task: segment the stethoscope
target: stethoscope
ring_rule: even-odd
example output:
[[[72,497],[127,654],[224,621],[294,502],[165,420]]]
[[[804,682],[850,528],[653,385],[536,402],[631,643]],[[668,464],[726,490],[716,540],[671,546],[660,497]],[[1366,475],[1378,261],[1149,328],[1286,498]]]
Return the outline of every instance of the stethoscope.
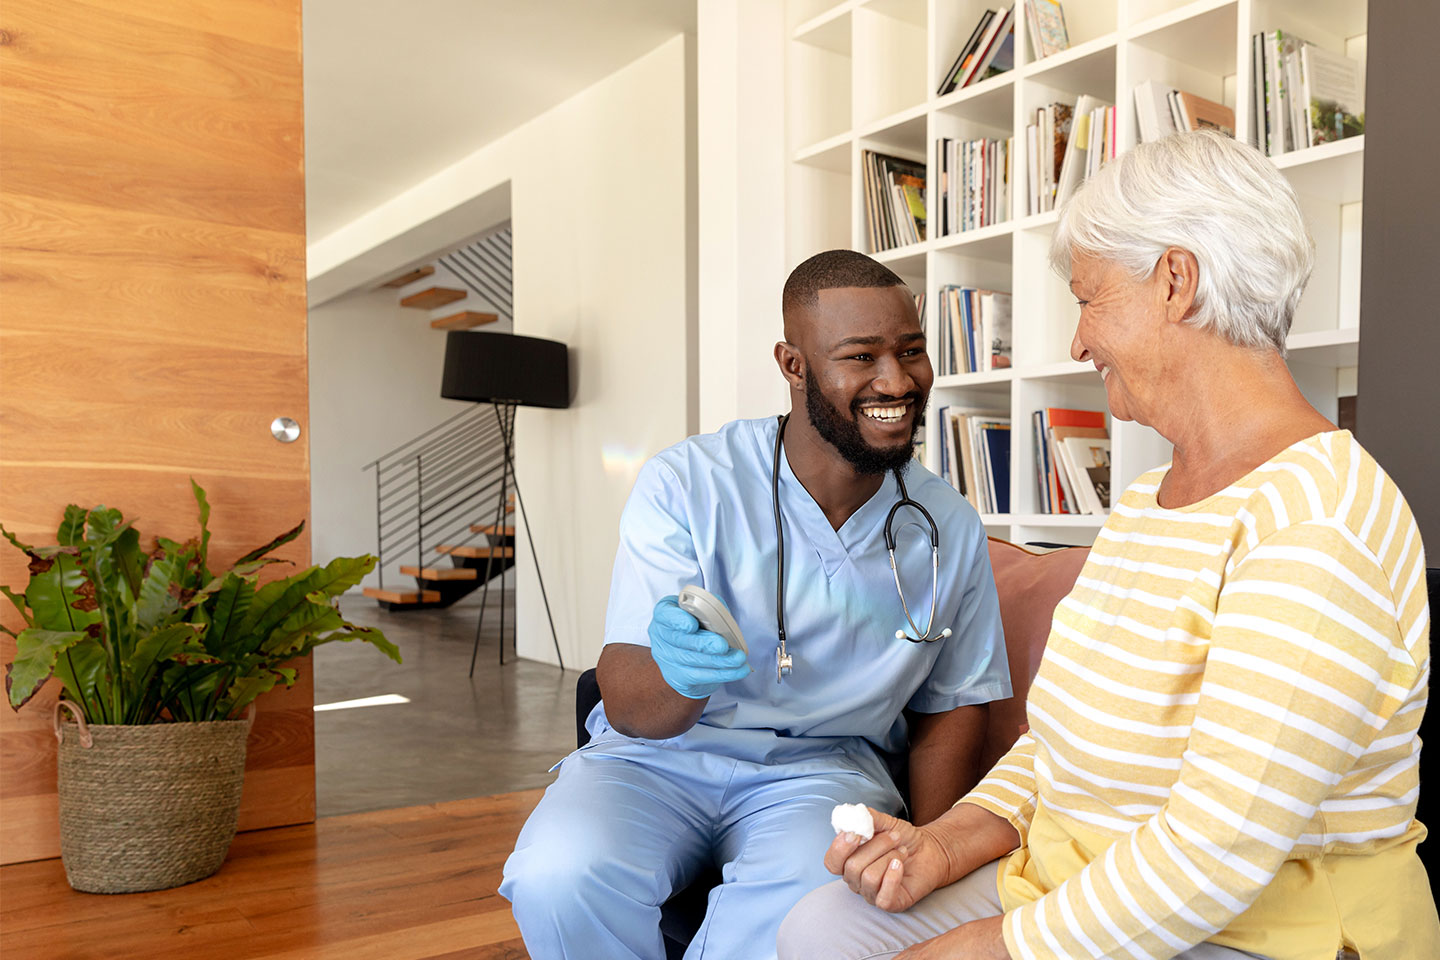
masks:
[[[953,631],[948,627],[932,638],[938,596],[938,554],[939,534],[937,525],[924,506],[909,498],[901,473],[898,469],[894,473],[901,497],[891,507],[884,526],[884,537],[897,593],[911,631],[921,636],[915,637],[903,630],[896,630],[895,638],[908,640],[913,643],[930,642],[949,637]],[[897,512],[907,506],[919,511],[929,525],[929,535],[932,552],[932,602],[930,618],[923,634],[912,618],[900,580],[895,555],[896,540],[893,524]],[[784,613],[785,552],[779,495],[779,482],[784,430],[788,421],[788,415],[779,417],[772,469],[772,493],[777,545],[777,622],[778,644],[776,653],[777,667],[777,685],[793,668],[793,656],[787,653]],[[918,522],[910,521],[910,525],[919,526]]]

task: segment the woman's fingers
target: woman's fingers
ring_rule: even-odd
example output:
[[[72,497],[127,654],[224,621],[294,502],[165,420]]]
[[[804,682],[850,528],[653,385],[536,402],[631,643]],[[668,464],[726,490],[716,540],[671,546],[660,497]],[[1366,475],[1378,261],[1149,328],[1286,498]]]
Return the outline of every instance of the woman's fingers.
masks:
[[[841,874],[852,891],[864,894],[864,874],[875,863],[887,860],[898,845],[896,838],[889,832],[876,834],[871,840],[863,842],[846,860]]]
[[[904,861],[899,858],[891,858],[884,872],[873,903],[878,907],[889,912],[896,912],[906,909],[910,905],[908,896],[903,886],[904,874]]]

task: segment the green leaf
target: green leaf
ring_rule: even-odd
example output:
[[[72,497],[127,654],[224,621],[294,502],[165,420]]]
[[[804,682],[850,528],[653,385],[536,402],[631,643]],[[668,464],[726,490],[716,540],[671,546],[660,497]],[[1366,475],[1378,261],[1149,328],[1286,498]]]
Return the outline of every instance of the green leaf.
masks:
[[[25,622],[27,626],[33,626],[33,622],[29,612],[27,603],[23,594],[17,594],[7,586],[0,585],[0,594],[3,594],[12,604],[17,610]]]
[[[63,682],[68,697],[81,705],[88,720],[93,723],[104,723],[108,720],[104,706],[111,698],[111,678],[108,672],[109,662],[104,649],[99,642],[88,637],[63,652],[57,659],[54,673]]]
[[[142,632],[148,632],[167,622],[180,611],[179,592],[179,562],[167,557],[152,560],[142,579],[135,608],[137,629]]]
[[[194,625],[183,623],[161,628],[146,635],[136,642],[134,651],[121,663],[125,682],[130,689],[137,690],[143,687],[152,672],[160,662],[167,661],[184,652],[205,653],[197,637],[197,630]]]
[[[210,507],[204,490],[191,478],[192,491],[199,507],[199,520],[201,532],[198,555],[199,567],[203,579],[209,579],[208,562],[208,547],[211,535],[208,529],[208,522],[210,514]]]
[[[307,646],[307,640],[342,627],[345,622],[339,611],[331,607],[325,594],[316,592],[307,596],[307,602],[288,617],[262,640],[257,652],[278,660],[288,659]]]
[[[238,715],[246,706],[281,682],[288,686],[294,683],[296,671],[288,669],[263,668],[263,672],[257,675],[241,677],[232,684],[217,705],[216,714],[218,718],[229,718]]]
[[[319,591],[329,596],[338,596],[359,582],[374,567],[375,559],[372,555],[356,558],[337,558],[323,568],[315,567],[286,579],[277,581],[260,588],[240,630],[245,636],[256,638],[250,649],[263,643],[273,630],[307,602],[308,594]]]
[[[96,600],[88,576],[74,557],[62,554],[38,563],[32,553],[31,576],[25,595],[25,601],[32,611],[31,626],[48,630],[80,631],[102,619],[95,606]],[[38,569],[44,563],[49,563],[42,569]]]
[[[3,524],[0,524],[0,534],[6,539],[15,547],[25,553],[33,556],[35,551],[33,547],[18,540],[14,534],[4,528]]]
[[[360,640],[369,643],[397,663],[403,662],[400,651],[396,645],[388,640],[379,629],[362,627],[346,622],[340,631],[331,633],[319,640],[317,644],[338,641],[345,642]]]
[[[210,652],[225,655],[232,652],[242,637],[241,626],[256,594],[256,588],[252,581],[236,576],[233,572],[226,574],[214,600],[213,607],[207,606],[210,618],[210,626],[206,636],[206,647]]]
[[[7,669],[6,684],[10,705],[17,710],[30,700],[47,679],[55,673],[56,660],[63,652],[86,638],[86,633],[32,628],[21,632],[17,639],[17,653],[14,661]]]
[[[298,525],[282,534],[267,544],[252,551],[239,558],[234,565],[239,566],[259,559],[273,550],[296,539],[306,527],[303,519]]]
[[[77,505],[71,504],[66,507],[63,520],[57,532],[57,543],[61,545],[79,547],[84,540],[84,529],[87,516],[87,512]]]

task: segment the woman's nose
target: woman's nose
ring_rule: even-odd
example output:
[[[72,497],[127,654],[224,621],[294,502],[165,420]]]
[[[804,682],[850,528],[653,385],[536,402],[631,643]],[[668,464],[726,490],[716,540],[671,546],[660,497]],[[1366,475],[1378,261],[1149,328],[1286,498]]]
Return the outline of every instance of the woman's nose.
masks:
[[[1070,355],[1074,361],[1085,362],[1090,356],[1089,352],[1081,341],[1077,324],[1077,328],[1072,340]]]

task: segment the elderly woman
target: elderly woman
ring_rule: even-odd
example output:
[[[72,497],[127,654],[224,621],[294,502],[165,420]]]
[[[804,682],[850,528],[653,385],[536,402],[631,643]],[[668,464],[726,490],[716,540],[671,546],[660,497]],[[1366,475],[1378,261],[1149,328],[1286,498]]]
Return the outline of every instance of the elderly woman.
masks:
[[[1256,150],[1218,135],[1194,132],[1139,146],[1112,162],[1078,192],[1059,217],[1051,255],[1081,307],[1071,355],[1100,371],[1112,416],[1149,425],[1174,445],[1173,462],[1142,476],[1118,499],[1071,594],[1059,605],[1028,704],[1029,729],[975,790],[939,820],[920,828],[875,812],[875,838],[837,837],[824,862],[843,878],[802,899],[780,930],[780,958],[1236,958],[1330,960],[1338,955],[1403,960],[1440,957],[1440,923],[1416,846],[1426,831],[1415,819],[1420,744],[1416,734],[1427,701],[1429,656],[1423,552],[1415,521],[1398,488],[1348,432],[1337,429],[1303,399],[1284,363],[1286,332],[1312,267],[1312,249],[1291,186]]]

